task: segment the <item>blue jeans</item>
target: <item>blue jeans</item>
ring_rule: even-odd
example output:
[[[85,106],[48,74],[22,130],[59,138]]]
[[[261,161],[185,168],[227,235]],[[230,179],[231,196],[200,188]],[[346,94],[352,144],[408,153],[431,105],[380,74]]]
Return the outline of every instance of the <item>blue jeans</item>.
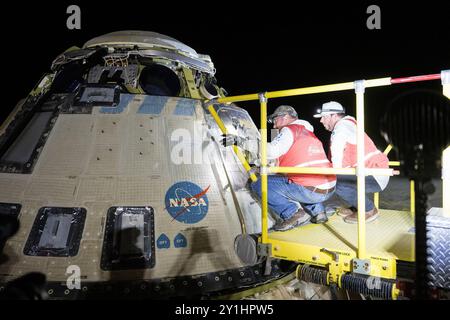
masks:
[[[268,175],[268,204],[271,209],[284,220],[288,219],[296,213],[300,207],[303,207],[310,215],[315,216],[322,212],[326,212],[322,202],[330,198],[333,192],[326,194],[322,194],[314,192],[300,185],[289,181],[287,177],[282,175]],[[256,181],[251,184],[251,188],[261,199],[261,178]]]
[[[353,207],[357,208],[357,177],[352,175],[349,176],[345,175],[337,175],[336,194],[349,205]],[[383,191],[373,176],[366,176],[365,183],[365,191],[366,195],[365,200],[365,205],[366,213],[374,208],[373,197],[373,193]]]

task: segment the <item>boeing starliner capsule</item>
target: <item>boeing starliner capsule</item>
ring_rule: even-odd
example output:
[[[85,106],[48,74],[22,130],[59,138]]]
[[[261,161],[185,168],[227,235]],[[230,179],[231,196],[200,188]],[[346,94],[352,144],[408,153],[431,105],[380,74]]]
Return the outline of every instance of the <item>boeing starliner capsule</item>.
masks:
[[[261,232],[261,211],[259,200],[252,195],[248,187],[248,174],[232,150],[220,145],[221,131],[203,102],[225,96],[225,91],[216,83],[214,66],[209,56],[200,54],[177,40],[154,32],[119,31],[89,40],[82,48],[73,47],[58,56],[34,89],[16,107],[0,128],[0,216],[4,222],[0,249],[4,257],[0,263],[0,281],[3,288],[28,276],[26,285],[43,289],[50,298],[129,297],[203,297],[241,290],[282,277],[287,271],[278,260],[264,261],[258,257],[252,235]],[[215,103],[214,107],[229,132],[259,142],[259,132],[247,111],[233,104],[226,105]],[[257,159],[257,153],[247,152],[247,157],[251,162]]]

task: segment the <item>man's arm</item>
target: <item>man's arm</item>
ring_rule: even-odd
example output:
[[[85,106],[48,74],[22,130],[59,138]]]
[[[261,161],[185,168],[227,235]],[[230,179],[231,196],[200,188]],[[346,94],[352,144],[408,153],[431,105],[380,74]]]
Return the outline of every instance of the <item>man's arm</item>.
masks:
[[[344,150],[346,142],[346,137],[344,133],[340,130],[335,130],[332,135],[331,138],[330,144],[331,154],[331,161],[334,168],[342,168],[342,166]]]
[[[273,141],[267,144],[267,158],[270,160],[276,159],[288,152],[292,145],[294,141],[293,135],[290,129],[286,127],[281,129],[279,134],[275,137]]]
[[[273,160],[277,159],[281,156],[288,152],[294,141],[293,136],[291,130],[287,128],[283,128],[273,141],[267,144],[267,160]],[[222,135],[222,143],[225,147],[233,145],[236,145],[245,150],[251,151],[255,151],[259,149],[259,144],[255,143],[258,141],[248,141],[240,137],[230,134]],[[258,153],[260,155],[260,149]]]

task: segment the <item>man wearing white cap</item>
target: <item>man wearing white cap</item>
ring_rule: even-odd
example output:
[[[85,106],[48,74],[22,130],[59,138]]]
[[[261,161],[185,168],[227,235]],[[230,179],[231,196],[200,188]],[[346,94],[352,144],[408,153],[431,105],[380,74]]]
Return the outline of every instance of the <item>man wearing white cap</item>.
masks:
[[[336,175],[320,175],[296,174],[280,175],[268,175],[268,206],[284,221],[274,226],[274,230],[283,231],[306,224],[310,220],[314,223],[323,223],[328,220],[322,202],[330,198],[335,189]],[[273,114],[268,117],[269,123],[273,123],[274,128],[280,130],[279,134],[274,138],[272,142],[267,144],[267,156],[269,160],[277,159],[279,166],[288,167],[331,167],[331,163],[327,158],[321,142],[313,133],[314,129],[309,122],[299,119],[294,107],[283,105],[277,108]],[[261,185],[260,180],[251,184],[251,189],[261,197]],[[227,135],[225,144],[229,145],[235,142],[232,136]]]
[[[357,163],[357,154],[356,150],[357,136],[357,123],[355,118],[345,115],[345,110],[341,104],[335,101],[331,101],[323,104],[321,109],[314,117],[319,118],[325,129],[332,132],[330,142],[331,160],[334,168],[339,168],[356,167]],[[357,223],[357,215],[356,211],[357,205],[357,183],[356,176],[337,175],[336,194],[348,204],[350,208],[341,209],[338,214],[344,217],[344,221],[348,223]],[[368,194],[381,191],[385,189],[389,180],[389,176],[367,176],[365,181],[366,183],[366,222],[374,221],[378,216],[378,211]],[[370,168],[388,168],[388,157],[379,151],[371,139],[365,133],[365,167]]]

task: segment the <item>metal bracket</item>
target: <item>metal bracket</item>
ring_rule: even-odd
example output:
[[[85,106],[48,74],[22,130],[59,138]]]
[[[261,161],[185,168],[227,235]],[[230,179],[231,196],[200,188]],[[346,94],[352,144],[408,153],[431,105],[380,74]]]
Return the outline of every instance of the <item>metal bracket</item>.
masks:
[[[266,166],[261,166],[260,169],[260,175],[268,175],[269,173],[269,168]]]
[[[264,93],[259,93],[258,95],[260,104],[261,103],[267,103],[268,100],[266,96],[266,92],[262,92]]]
[[[215,98],[213,99],[203,101],[204,108],[206,109],[211,105],[215,106],[213,105],[218,104],[217,98]]]
[[[249,175],[254,174],[260,173],[260,171],[258,167],[253,167],[248,171]]]
[[[267,257],[266,262],[265,260],[265,265],[264,274],[265,276],[269,276],[272,272],[272,259],[271,257]]]
[[[258,243],[257,248],[257,255],[260,256],[269,257],[271,256],[272,248],[272,244],[268,243],[269,244]]]
[[[443,93],[449,100],[450,98],[450,70],[443,70],[441,73],[441,78],[443,89]]]
[[[193,73],[191,69],[184,67],[183,69],[182,67],[183,74],[184,74],[187,85],[188,90],[191,97],[191,98],[195,99],[199,99],[201,98],[199,92],[200,91],[195,82]]]
[[[339,262],[339,254],[335,252],[328,250],[324,248],[323,248],[319,251],[322,252],[326,253],[332,256],[334,261],[337,262]]]
[[[355,81],[354,84],[355,89],[355,93],[364,93],[365,91],[365,87],[364,80],[357,80],[359,81]]]
[[[441,79],[442,85],[449,84],[450,84],[450,70],[444,70],[442,71],[441,72]]]
[[[356,167],[355,170],[356,172],[355,173],[357,177],[360,176],[363,178],[365,178],[366,174],[367,170],[366,172],[366,168],[365,166],[363,167]]]
[[[352,262],[352,267],[354,268],[351,270],[355,273],[366,275],[370,275],[371,265],[371,263],[369,259],[358,259],[354,258]]]
[[[341,264],[339,264],[339,254],[336,252],[328,250],[324,248],[323,248],[319,251],[328,254],[332,256],[334,262],[331,262],[328,266],[328,272],[329,270],[328,277],[328,282],[331,283],[339,284],[340,279],[342,272]]]
[[[328,264],[328,282],[329,284],[334,283],[339,286],[340,286],[340,279],[344,272],[343,272],[341,264],[340,264],[337,262],[332,262]]]

